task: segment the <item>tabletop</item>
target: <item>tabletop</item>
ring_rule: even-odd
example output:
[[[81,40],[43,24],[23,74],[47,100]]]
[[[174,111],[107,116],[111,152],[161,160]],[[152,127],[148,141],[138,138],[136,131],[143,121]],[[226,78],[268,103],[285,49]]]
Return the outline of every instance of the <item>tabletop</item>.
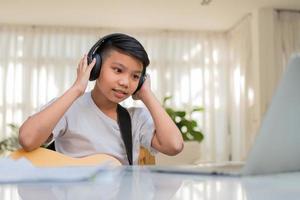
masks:
[[[182,199],[193,200],[215,200],[219,199],[226,200],[251,200],[270,199],[274,200],[281,199],[286,199],[291,200],[300,198],[300,172],[259,176],[237,177],[209,175],[187,174],[165,173],[160,173],[152,171],[144,167],[122,167],[103,171],[91,180],[79,182],[39,182],[16,184],[4,184],[0,185],[0,200],[45,200],[49,199],[69,200],[86,199],[90,200],[99,199],[122,199],[165,200],[169,199],[176,200]]]

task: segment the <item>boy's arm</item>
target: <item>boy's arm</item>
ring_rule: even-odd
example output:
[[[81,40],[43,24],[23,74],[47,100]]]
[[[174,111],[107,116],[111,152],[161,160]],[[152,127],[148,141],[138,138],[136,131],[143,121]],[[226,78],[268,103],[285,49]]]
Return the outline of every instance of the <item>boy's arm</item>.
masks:
[[[145,105],[149,110],[154,122],[155,128],[155,132],[151,143],[152,147],[161,152],[168,155],[175,155],[181,152],[184,145],[182,135],[181,133],[173,121],[169,116],[165,110],[161,105],[152,92],[150,88],[150,82],[148,77],[140,90],[134,98],[142,100]]]
[[[89,65],[87,65],[87,60],[86,55],[80,60],[78,65],[77,72],[77,78],[73,86],[69,89],[59,98],[47,107],[41,111],[28,118],[21,126],[19,132],[19,142],[23,148],[27,151],[31,151],[41,146],[50,136],[55,126],[75,100],[83,94],[87,86],[88,81],[91,70],[95,63],[95,60]]]

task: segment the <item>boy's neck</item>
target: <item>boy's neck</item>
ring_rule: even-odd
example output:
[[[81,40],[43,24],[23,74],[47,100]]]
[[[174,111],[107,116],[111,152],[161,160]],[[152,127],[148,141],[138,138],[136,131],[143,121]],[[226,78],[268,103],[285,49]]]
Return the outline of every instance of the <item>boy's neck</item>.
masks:
[[[91,93],[91,97],[94,102],[99,109],[105,114],[111,118],[115,120],[117,119],[116,111],[117,107],[117,104],[109,101],[108,100],[104,98],[104,96],[98,93],[93,89]]]

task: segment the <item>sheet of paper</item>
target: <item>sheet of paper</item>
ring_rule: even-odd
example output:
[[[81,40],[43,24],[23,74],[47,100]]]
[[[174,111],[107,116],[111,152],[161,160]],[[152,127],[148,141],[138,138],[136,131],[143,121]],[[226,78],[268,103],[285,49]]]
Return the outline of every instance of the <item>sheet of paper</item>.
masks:
[[[9,183],[32,182],[41,182],[45,181],[50,182],[61,182],[78,181],[82,181],[91,179],[96,176],[97,173],[104,170],[111,169],[110,163],[105,163],[101,165],[97,166],[85,166],[63,167],[39,168],[32,165],[27,159],[23,158],[17,160],[13,160],[9,158],[0,158],[0,183]]]

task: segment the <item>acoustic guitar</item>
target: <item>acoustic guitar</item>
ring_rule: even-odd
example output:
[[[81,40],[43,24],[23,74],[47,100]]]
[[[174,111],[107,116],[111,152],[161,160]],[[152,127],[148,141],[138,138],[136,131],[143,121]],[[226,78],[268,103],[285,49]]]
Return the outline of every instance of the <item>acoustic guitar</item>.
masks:
[[[52,150],[47,149],[43,148],[39,148],[29,152],[28,152],[22,149],[20,149],[10,154],[10,157],[15,160],[24,157],[30,161],[34,166],[39,167],[52,167],[75,166],[88,166],[101,165],[101,164],[109,162],[112,166],[118,166],[122,165],[119,160],[109,155],[103,154],[97,154],[85,157],[80,158],[76,158],[70,157]]]

